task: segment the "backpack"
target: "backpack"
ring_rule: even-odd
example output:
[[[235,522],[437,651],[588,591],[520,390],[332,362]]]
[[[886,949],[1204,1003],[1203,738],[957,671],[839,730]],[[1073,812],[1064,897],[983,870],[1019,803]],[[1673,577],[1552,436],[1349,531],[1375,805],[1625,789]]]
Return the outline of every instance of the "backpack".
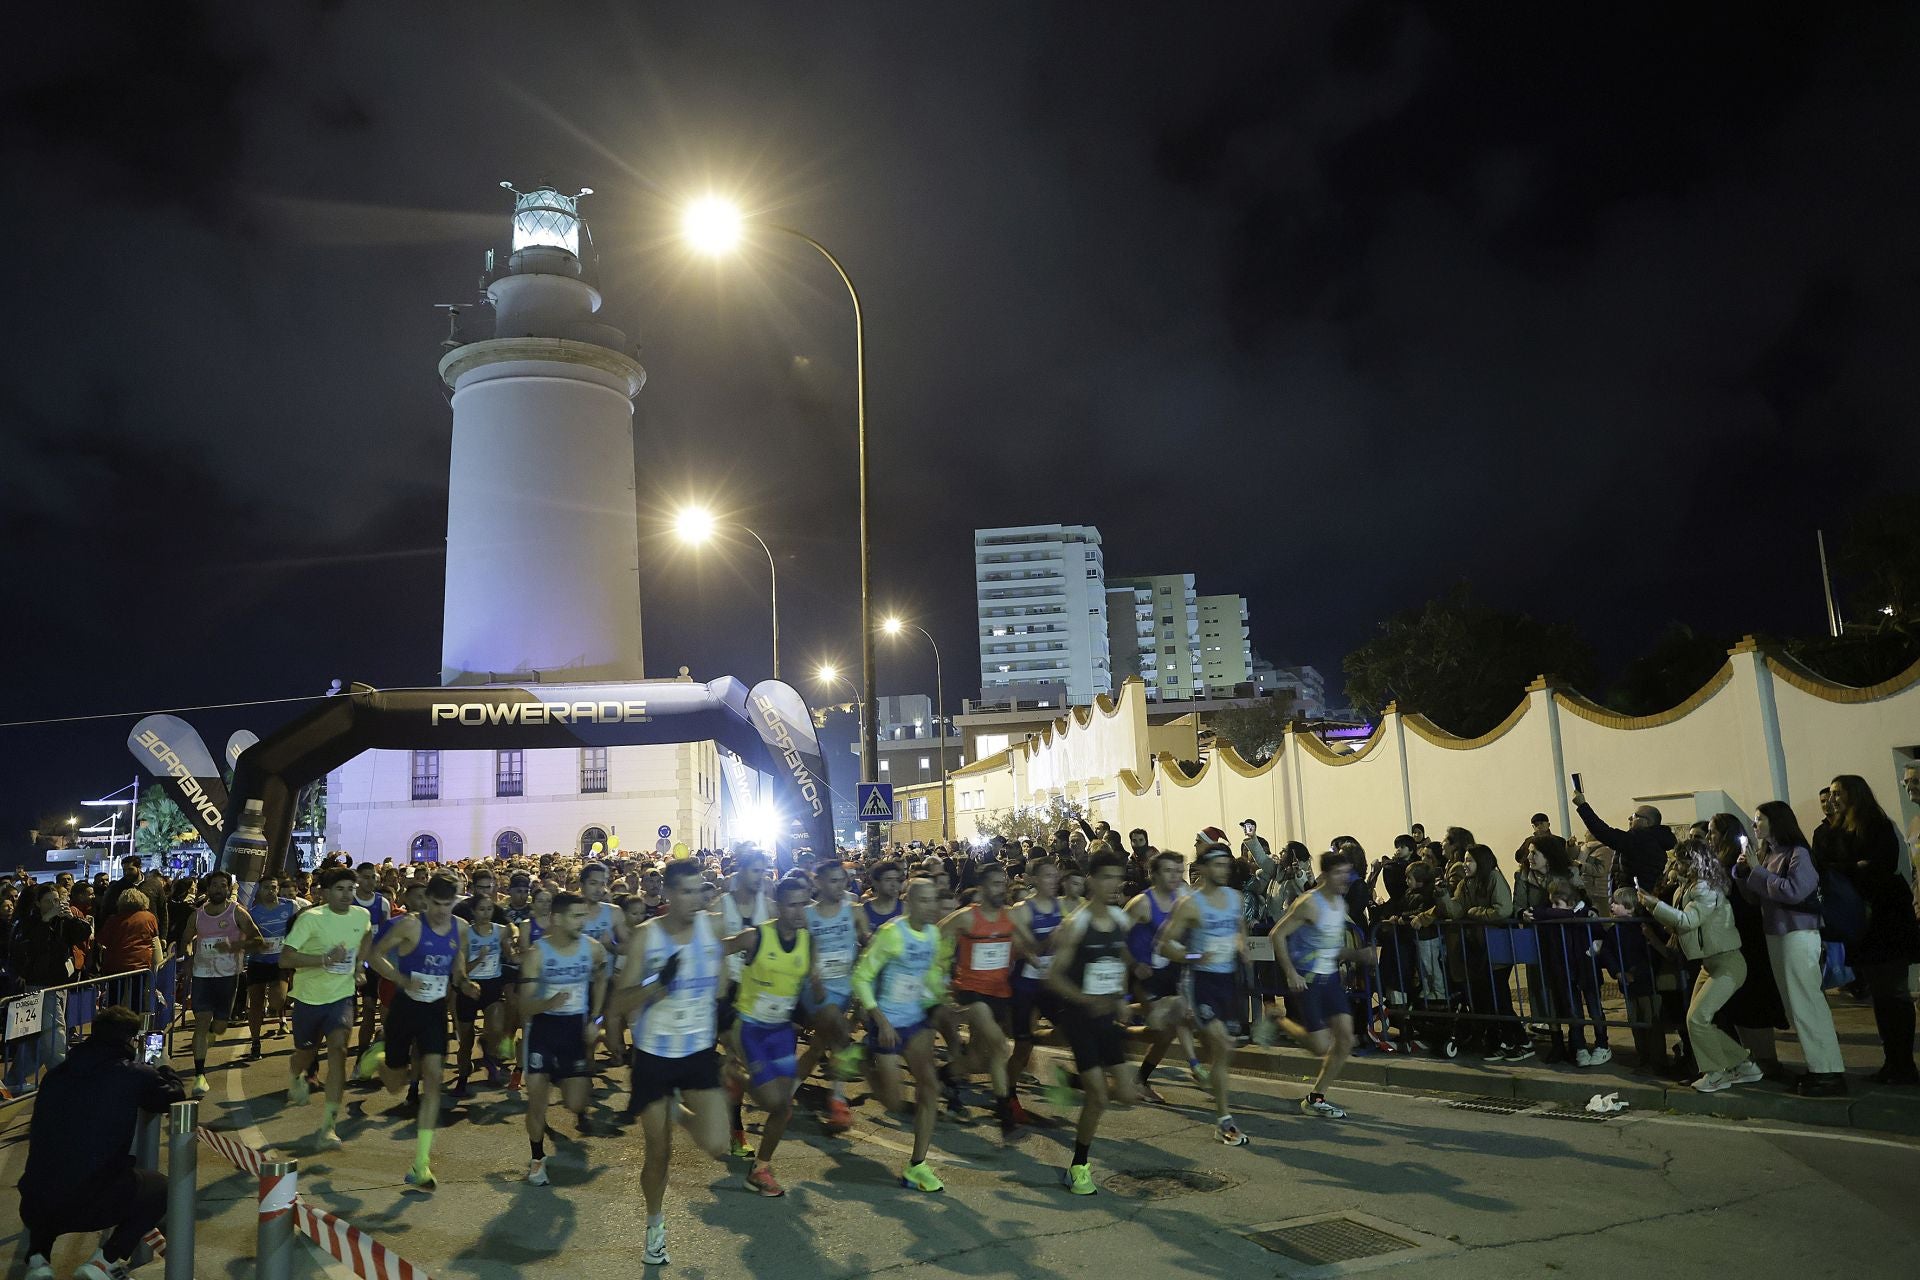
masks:
[[[1821,934],[1824,941],[1846,944],[1856,944],[1864,934],[1868,923],[1868,910],[1864,900],[1850,878],[1835,868],[1817,864],[1819,881],[1818,890],[1808,899],[1807,909],[1817,911],[1821,917]]]

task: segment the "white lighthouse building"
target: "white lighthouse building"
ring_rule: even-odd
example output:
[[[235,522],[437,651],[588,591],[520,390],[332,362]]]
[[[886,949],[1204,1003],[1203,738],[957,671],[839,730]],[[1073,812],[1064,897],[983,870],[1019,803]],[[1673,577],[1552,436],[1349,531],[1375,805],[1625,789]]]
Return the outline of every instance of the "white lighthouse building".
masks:
[[[442,685],[605,683],[643,680],[633,406],[646,378],[625,334],[605,322],[580,203],[590,189],[570,196],[543,186],[514,194],[511,253],[505,272],[488,271],[484,302],[459,320],[438,366],[453,412],[441,669]],[[624,848],[652,847],[662,826],[693,848],[721,844],[721,762],[712,742],[487,752],[369,750],[328,775],[327,843],[364,860],[438,861],[521,852],[574,851],[618,836]]]

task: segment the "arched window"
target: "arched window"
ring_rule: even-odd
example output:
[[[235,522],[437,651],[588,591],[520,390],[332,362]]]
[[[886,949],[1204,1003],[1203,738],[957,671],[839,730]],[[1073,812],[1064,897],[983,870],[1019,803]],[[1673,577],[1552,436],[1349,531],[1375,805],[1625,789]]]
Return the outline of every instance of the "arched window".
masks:
[[[503,860],[524,855],[525,845],[523,834],[513,830],[503,830],[496,838],[494,845],[495,856]]]
[[[410,847],[410,861],[414,863],[438,863],[440,859],[440,847],[437,838],[429,833],[423,833],[414,837]]]
[[[593,846],[598,843],[604,847],[607,837],[606,831],[598,826],[590,826],[583,831],[580,838],[579,851],[582,857],[593,856]]]

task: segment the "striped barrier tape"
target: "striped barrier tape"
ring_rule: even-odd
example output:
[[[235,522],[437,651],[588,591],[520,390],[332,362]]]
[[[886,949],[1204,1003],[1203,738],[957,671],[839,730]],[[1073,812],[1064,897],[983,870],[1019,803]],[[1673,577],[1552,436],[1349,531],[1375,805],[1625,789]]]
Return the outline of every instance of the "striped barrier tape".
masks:
[[[159,1229],[155,1228],[147,1232],[141,1241],[152,1253],[156,1257],[164,1257],[166,1253],[166,1239],[164,1235]]]
[[[202,1126],[195,1136],[239,1169],[254,1175],[259,1181],[259,1215],[264,1218],[291,1211],[296,1228],[335,1259],[350,1267],[361,1280],[433,1280],[429,1272],[405,1259],[347,1221],[311,1205],[297,1195],[297,1175],[263,1176],[264,1158],[259,1152]],[[164,1252],[164,1239],[157,1230],[147,1238],[157,1254]]]

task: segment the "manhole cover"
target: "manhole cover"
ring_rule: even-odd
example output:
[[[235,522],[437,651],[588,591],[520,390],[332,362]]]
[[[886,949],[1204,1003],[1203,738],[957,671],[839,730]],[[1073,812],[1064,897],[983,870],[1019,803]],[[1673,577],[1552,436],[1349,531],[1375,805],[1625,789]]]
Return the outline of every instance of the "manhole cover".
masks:
[[[1231,1186],[1231,1180],[1222,1174],[1204,1170],[1168,1170],[1123,1171],[1109,1176],[1102,1184],[1107,1190],[1120,1195],[1151,1199],[1167,1198],[1181,1194],[1215,1192]]]
[[[1268,1250],[1307,1264],[1320,1265],[1351,1261],[1422,1247],[1416,1243],[1350,1218],[1334,1217],[1252,1234],[1248,1238]]]
[[[1476,1097],[1453,1101],[1448,1104],[1452,1109],[1505,1115],[1512,1115],[1539,1105],[1536,1101],[1524,1099],[1489,1097]]]

